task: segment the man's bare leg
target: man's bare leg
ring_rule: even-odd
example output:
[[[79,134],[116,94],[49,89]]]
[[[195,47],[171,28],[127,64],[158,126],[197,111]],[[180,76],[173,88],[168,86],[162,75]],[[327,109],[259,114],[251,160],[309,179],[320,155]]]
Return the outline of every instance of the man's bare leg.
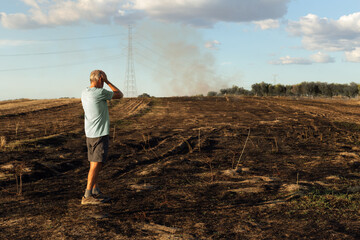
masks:
[[[86,190],[90,190],[90,191],[97,186],[98,178],[99,173],[102,168],[102,163],[98,162],[90,162],[90,169],[88,174],[88,178]]]
[[[92,191],[95,186],[97,186],[98,176],[100,171],[102,167],[102,163],[96,162],[90,162],[90,169],[89,169],[87,185],[85,193],[83,198],[82,199],[81,204],[86,204],[84,205],[91,204],[99,204],[103,202],[105,200],[103,199],[99,199],[95,197],[93,197]]]

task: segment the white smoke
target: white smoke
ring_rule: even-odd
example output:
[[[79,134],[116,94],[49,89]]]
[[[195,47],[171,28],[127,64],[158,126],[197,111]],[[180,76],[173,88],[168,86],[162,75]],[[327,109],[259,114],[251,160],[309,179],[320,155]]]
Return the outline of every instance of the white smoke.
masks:
[[[140,62],[142,58],[150,58],[154,59],[151,67],[154,69],[153,74],[154,79],[161,84],[163,94],[167,96],[178,95],[184,96],[188,95],[205,94],[210,91],[214,90],[216,91],[223,87],[227,86],[228,78],[217,75],[217,65],[216,60],[211,51],[204,46],[205,41],[203,40],[201,34],[195,29],[181,25],[160,23],[151,23],[147,22],[137,27],[137,33],[141,34],[136,37],[135,45],[138,44],[140,52],[144,48],[137,58]]]

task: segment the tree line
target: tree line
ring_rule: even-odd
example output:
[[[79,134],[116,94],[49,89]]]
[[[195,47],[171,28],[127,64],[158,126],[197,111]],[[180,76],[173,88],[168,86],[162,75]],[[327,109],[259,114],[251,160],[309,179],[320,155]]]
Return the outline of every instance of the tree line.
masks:
[[[286,85],[278,84],[274,85],[264,82],[252,84],[251,90],[247,90],[242,87],[235,86],[235,85],[231,88],[220,89],[219,92],[212,91],[208,92],[207,96],[214,96],[235,95],[258,96],[295,96],[302,97],[300,96],[309,97],[329,97],[340,96],[352,98],[358,96],[359,92],[360,85],[353,82],[349,84],[343,84],[316,82],[303,82],[299,84],[293,85]]]

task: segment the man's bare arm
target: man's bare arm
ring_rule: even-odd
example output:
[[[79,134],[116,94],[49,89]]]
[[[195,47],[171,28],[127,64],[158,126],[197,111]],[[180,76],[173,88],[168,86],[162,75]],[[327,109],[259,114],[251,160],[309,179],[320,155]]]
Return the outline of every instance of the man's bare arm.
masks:
[[[119,99],[123,98],[123,93],[114,85],[106,78],[105,77],[104,81],[110,88],[114,93],[113,97],[111,98],[114,99]]]

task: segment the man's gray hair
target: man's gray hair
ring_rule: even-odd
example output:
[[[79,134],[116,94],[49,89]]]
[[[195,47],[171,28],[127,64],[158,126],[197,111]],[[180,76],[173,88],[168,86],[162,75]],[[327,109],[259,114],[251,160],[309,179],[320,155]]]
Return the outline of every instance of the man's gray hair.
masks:
[[[103,71],[101,70],[95,70],[91,72],[90,77],[90,82],[98,82],[100,78],[100,77],[103,73]]]

